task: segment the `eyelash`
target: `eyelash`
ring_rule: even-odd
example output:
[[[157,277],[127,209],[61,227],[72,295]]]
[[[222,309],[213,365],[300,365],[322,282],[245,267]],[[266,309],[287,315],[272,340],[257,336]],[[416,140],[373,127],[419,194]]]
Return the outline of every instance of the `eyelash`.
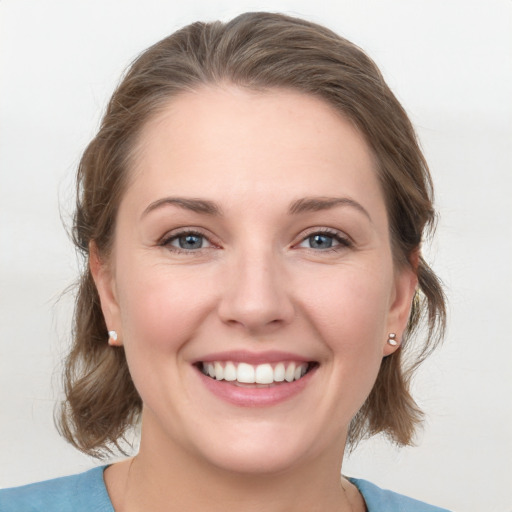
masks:
[[[324,253],[329,252],[337,252],[344,249],[353,247],[353,243],[346,235],[342,235],[339,231],[333,229],[326,228],[322,228],[318,229],[315,229],[308,233],[302,238],[301,243],[317,235],[328,236],[340,244],[326,249],[315,250],[317,249],[308,248],[314,252],[320,252]]]
[[[192,255],[196,254],[202,250],[207,249],[209,247],[204,248],[202,247],[198,249],[194,250],[189,250],[177,247],[170,245],[173,241],[177,240],[182,237],[189,236],[195,236],[200,237],[208,241],[211,245],[215,245],[208,238],[205,234],[199,231],[191,229],[184,229],[180,231],[164,237],[159,243],[160,246],[165,247],[171,251],[178,254],[183,254]]]
[[[327,236],[338,242],[338,245],[324,249],[305,248],[317,253],[320,252],[324,253],[331,252],[336,252],[348,248],[353,247],[353,242],[346,236],[335,230],[327,228],[323,228],[319,229],[315,229],[305,235],[297,245],[299,245],[317,235]],[[205,234],[199,231],[191,229],[184,229],[165,237],[160,241],[158,245],[167,248],[174,253],[192,255],[199,253],[201,251],[211,247],[202,247],[195,250],[189,250],[177,247],[171,245],[172,242],[177,240],[182,237],[189,236],[196,236],[207,240],[213,247],[215,244],[209,240]]]

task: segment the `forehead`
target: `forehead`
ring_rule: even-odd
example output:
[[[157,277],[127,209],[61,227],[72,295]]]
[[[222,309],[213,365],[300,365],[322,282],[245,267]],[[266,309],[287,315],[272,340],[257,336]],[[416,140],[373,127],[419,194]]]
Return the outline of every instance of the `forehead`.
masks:
[[[376,174],[373,155],[361,134],[327,102],[314,96],[294,91],[278,89],[254,91],[231,86],[218,87],[204,87],[193,92],[183,93],[169,101],[165,108],[145,125],[140,136],[133,167],[133,185],[142,194],[170,193],[194,196],[206,193],[224,197],[228,202],[236,193],[240,199],[258,194],[271,198],[311,195],[356,194],[365,193],[379,199],[381,194]]]

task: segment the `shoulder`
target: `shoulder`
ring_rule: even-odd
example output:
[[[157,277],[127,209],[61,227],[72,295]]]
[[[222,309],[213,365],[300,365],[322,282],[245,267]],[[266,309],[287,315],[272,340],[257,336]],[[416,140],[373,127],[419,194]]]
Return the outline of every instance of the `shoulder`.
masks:
[[[104,467],[98,467],[76,475],[63,477],[18,487],[0,490],[0,512],[87,512],[93,510],[99,512],[114,512],[103,479]]]
[[[360,479],[350,478],[350,480],[358,489],[362,495],[367,505],[368,512],[449,512],[445,509],[439,508],[399,494],[391,491],[382,489],[368,481]]]

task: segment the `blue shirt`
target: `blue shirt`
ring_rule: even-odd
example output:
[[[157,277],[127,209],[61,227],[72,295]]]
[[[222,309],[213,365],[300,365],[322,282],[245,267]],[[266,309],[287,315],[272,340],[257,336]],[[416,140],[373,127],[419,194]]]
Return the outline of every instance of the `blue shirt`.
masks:
[[[86,472],[79,474],[8,489],[0,490],[0,512],[114,512],[103,478],[104,467],[97,467]],[[444,509],[432,506],[390,491],[384,490],[367,481],[359,479],[349,479],[359,489],[367,505],[368,512],[449,512]]]

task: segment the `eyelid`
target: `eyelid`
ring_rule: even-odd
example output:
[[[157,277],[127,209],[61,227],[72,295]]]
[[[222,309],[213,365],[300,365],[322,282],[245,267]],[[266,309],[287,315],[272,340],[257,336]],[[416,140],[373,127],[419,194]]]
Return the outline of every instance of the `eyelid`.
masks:
[[[300,241],[294,246],[299,246],[304,242],[310,237],[316,234],[328,235],[335,239],[339,243],[334,247],[321,250],[308,248],[316,252],[321,252],[334,251],[338,248],[345,248],[354,246],[354,242],[351,237],[344,232],[333,228],[323,227],[314,227],[310,228],[301,234]]]
[[[218,248],[219,244],[214,242],[211,235],[205,233],[201,228],[194,227],[180,227],[165,233],[157,242],[158,246],[164,247],[173,252],[178,253],[185,253],[190,254],[199,253],[204,250],[214,247]],[[193,250],[189,250],[169,245],[171,242],[184,235],[193,235],[200,236],[208,242],[209,246]]]
[[[220,244],[215,242],[212,235],[207,233],[201,228],[184,226],[167,232],[156,242],[158,246],[165,247],[171,251],[177,253],[197,254],[203,251],[213,248],[221,248]],[[325,227],[312,227],[301,233],[299,241],[293,244],[292,247],[298,247],[310,237],[316,234],[320,234],[329,236],[335,239],[339,243],[333,247],[325,249],[317,249],[309,248],[309,250],[316,252],[326,252],[340,250],[344,248],[354,247],[354,242],[351,237],[344,232],[337,229]],[[194,235],[202,237],[208,242],[209,246],[196,249],[185,249],[169,245],[171,242],[184,235]]]

